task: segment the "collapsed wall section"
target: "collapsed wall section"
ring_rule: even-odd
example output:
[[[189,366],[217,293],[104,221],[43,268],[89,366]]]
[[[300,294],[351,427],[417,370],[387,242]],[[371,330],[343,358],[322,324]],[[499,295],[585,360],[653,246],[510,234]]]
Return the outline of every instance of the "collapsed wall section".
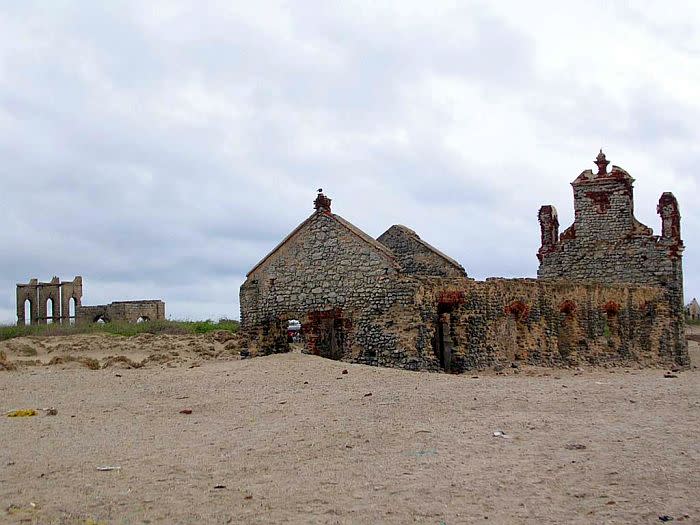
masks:
[[[663,193],[658,202],[657,211],[661,218],[661,235],[653,235],[652,229],[640,223],[634,216],[633,179],[626,171],[615,165],[607,172],[609,162],[601,151],[595,161],[599,171],[584,170],[573,182],[575,222],[559,236],[556,209],[552,206],[543,206],[539,213],[542,243],[538,253],[539,261],[538,278],[543,280],[564,279],[576,283],[634,284],[662,288],[665,293],[674,341],[678,341],[677,354],[687,353],[686,343],[683,337],[684,321],[682,255],[684,247],[681,235],[679,206],[675,197],[669,192]]]
[[[79,306],[77,310],[77,322],[81,323],[102,322],[132,322],[163,320],[165,319],[165,303],[160,300],[139,300],[137,301],[123,301],[115,302],[105,305],[101,305]]]
[[[678,302],[677,309],[682,310],[682,253],[684,248],[680,230],[680,214],[677,201],[671,193],[663,193],[656,208],[662,220],[661,235],[653,235],[652,229],[640,223],[634,216],[633,179],[626,171],[616,165],[607,173],[608,162],[601,150],[596,160],[598,173],[586,169],[573,182],[575,222],[560,235],[556,209],[552,206],[543,206],[539,213],[542,243],[537,255],[540,261],[538,279],[565,279],[577,282],[624,283],[663,287],[668,290],[672,300]]]

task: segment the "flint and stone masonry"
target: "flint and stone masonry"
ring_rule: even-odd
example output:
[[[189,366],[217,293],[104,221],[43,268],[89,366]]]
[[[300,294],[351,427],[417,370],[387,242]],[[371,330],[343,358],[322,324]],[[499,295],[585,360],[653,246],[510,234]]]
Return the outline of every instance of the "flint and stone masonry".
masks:
[[[79,323],[120,321],[125,322],[133,322],[165,319],[165,303],[160,300],[146,300],[114,302],[107,305],[87,306],[82,305],[82,276],[76,276],[73,281],[61,281],[57,276],[47,283],[32,279],[27,284],[17,284],[16,300],[18,325],[34,324],[60,323],[65,324],[75,322]]]
[[[637,363],[646,366],[687,365],[689,361],[683,330],[682,279],[679,205],[671,193],[664,193],[659,203],[663,235],[657,236],[633,217],[632,178],[618,166],[607,172],[607,161],[601,151],[596,160],[598,174],[586,170],[574,182],[575,223],[560,236],[555,207],[543,206],[539,214],[542,241],[538,279],[491,279],[479,281],[469,278],[461,265],[420,238],[406,226],[394,225],[376,240],[331,211],[331,199],[320,192],[314,203],[314,212],[249,272],[240,292],[242,330],[248,340],[247,354],[260,355],[288,351],[286,328],[289,320],[300,320],[306,353],[358,363],[416,370],[441,370],[455,373],[521,362],[549,366],[570,366],[578,364]]]

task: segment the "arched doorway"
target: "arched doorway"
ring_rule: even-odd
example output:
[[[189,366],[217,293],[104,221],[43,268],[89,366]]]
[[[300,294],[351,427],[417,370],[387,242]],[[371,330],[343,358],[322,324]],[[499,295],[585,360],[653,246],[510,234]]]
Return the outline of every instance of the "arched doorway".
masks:
[[[76,320],[76,301],[75,297],[72,297],[69,301],[69,324],[75,324]]]
[[[27,299],[26,299],[24,303],[24,324],[28,326],[32,324],[32,304],[31,300]]]
[[[54,310],[54,302],[53,298],[49,298],[47,301],[46,308],[46,320],[47,324],[52,324],[53,322]]]

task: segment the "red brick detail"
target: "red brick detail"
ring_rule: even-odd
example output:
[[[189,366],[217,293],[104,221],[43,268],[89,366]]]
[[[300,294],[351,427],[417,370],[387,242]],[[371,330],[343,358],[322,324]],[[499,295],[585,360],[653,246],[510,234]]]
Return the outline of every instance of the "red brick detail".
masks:
[[[520,322],[524,321],[528,318],[530,310],[529,306],[519,300],[517,300],[504,307],[504,313],[507,315],[512,315],[516,320]]]
[[[309,352],[314,355],[320,355],[320,351],[317,347],[317,342],[321,333],[321,325],[324,320],[333,320],[337,323],[336,327],[341,328],[345,334],[350,334],[352,330],[352,320],[343,317],[343,311],[337,308],[326,310],[309,312],[307,321],[302,325],[306,346]]]
[[[566,314],[567,316],[573,314],[577,307],[576,303],[570,300],[566,300],[561,303],[560,302],[559,308],[560,312]]]
[[[331,214],[331,199],[329,198],[319,191],[319,193],[316,198],[314,202],[314,207],[316,211],[327,214]]]
[[[454,306],[464,304],[465,300],[465,296],[464,292],[460,291],[441,291],[438,296],[438,304],[443,305],[450,306]]]
[[[610,205],[609,192],[601,191],[594,192],[586,192],[585,195],[593,201],[597,207],[597,211],[601,214],[606,213],[610,209]]]
[[[621,306],[620,304],[614,301],[608,301],[601,306],[601,309],[606,312],[608,316],[616,315],[620,312]]]

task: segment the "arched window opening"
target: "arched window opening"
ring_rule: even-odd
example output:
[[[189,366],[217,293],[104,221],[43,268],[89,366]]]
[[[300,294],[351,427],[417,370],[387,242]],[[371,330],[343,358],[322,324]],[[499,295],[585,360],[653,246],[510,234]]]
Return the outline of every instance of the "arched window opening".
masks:
[[[32,323],[32,304],[31,302],[28,298],[24,303],[24,321],[25,325],[31,325]]]
[[[100,324],[104,324],[110,321],[106,318],[102,315],[98,315],[94,320],[95,323]]]
[[[69,301],[69,323],[71,324],[75,324],[76,320],[76,300],[73,296]]]
[[[46,308],[47,324],[52,324],[53,322],[54,308],[54,302],[52,298],[48,298]]]

